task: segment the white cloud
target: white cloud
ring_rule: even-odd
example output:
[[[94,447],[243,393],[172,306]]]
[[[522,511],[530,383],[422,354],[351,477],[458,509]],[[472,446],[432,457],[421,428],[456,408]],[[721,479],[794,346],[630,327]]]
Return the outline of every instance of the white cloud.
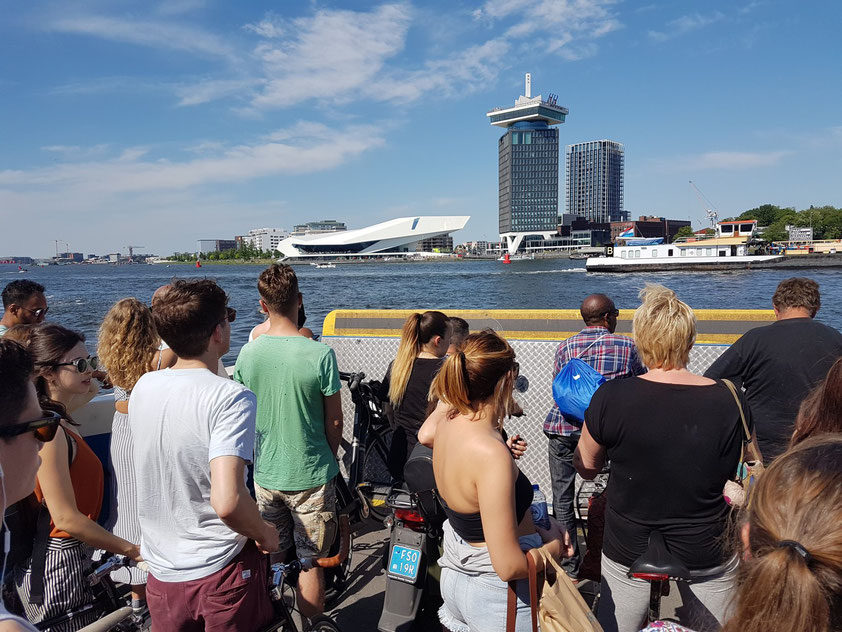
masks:
[[[794,153],[788,150],[776,150],[765,152],[731,152],[727,151],[709,152],[694,156],[680,156],[661,163],[660,170],[666,172],[689,172],[707,170],[742,170],[775,166],[779,164],[783,158]]]
[[[29,170],[0,170],[0,186],[12,190],[23,190],[53,188],[64,191],[68,196],[89,194],[96,195],[187,189],[224,182],[228,183],[243,182],[272,175],[310,173],[332,169],[385,142],[381,127],[357,126],[330,130],[321,124],[298,123],[291,131],[281,130],[275,133],[277,139],[230,147],[217,153],[181,162],[151,159],[141,160],[148,152],[146,148],[128,148],[117,159],[67,163]]]
[[[96,15],[72,17],[57,17],[47,22],[44,27],[48,31],[92,36],[107,40],[149,47],[161,50],[176,50],[213,58],[235,58],[235,49],[223,39],[204,30],[191,26],[186,26],[167,21],[132,20]]]
[[[266,79],[265,87],[253,102],[255,106],[264,109],[289,106],[314,98],[346,102],[378,80],[387,60],[403,50],[410,21],[410,7],[403,4],[387,4],[368,12],[318,10],[313,17],[299,18],[291,21],[287,30],[294,36],[280,40],[268,39],[256,47],[255,54],[261,62]],[[279,32],[287,27],[278,25],[271,30]]]
[[[261,81],[254,79],[213,79],[177,87],[174,91],[179,98],[178,106],[194,106],[232,96],[248,96]]]
[[[649,30],[648,35],[654,41],[660,42],[675,38],[685,34],[689,32],[697,30],[723,20],[726,16],[722,13],[717,11],[709,15],[704,15],[697,13],[685,15],[668,22],[664,30],[660,31]]]

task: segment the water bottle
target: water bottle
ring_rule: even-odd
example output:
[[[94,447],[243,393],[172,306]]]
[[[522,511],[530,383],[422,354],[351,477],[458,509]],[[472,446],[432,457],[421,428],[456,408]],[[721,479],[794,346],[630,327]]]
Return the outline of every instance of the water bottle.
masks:
[[[533,490],[533,500],[531,506],[531,512],[535,526],[544,529],[550,529],[550,524],[546,499],[545,495],[539,490],[539,485],[536,484],[532,486]]]

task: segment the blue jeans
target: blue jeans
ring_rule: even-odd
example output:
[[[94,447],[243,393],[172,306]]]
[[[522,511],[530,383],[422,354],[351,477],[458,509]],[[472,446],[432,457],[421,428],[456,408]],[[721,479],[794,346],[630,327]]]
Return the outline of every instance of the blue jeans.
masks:
[[[546,433],[549,441],[548,447],[549,467],[552,485],[554,518],[569,532],[574,549],[573,555],[569,558],[563,560],[561,566],[570,577],[577,577],[581,560],[574,509],[575,495],[575,480],[576,472],[573,466],[573,455],[582,432],[578,431],[568,436],[564,436]]]

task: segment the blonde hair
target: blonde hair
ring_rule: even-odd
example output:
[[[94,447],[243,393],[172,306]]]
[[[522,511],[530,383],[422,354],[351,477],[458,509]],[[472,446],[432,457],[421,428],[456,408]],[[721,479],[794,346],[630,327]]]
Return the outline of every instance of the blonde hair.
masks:
[[[749,554],[740,566],[735,613],[723,628],[724,632],[765,632],[772,629],[823,632],[842,629],[842,436],[825,435],[807,440],[774,461],[752,491],[748,520]]]
[[[690,351],[696,339],[696,320],[692,309],[686,304],[678,299],[673,291],[661,285],[647,283],[638,295],[642,303],[635,312],[633,318],[633,336],[643,364],[649,368],[675,369],[684,368],[688,364]]]
[[[107,370],[112,383],[128,391],[132,389],[140,377],[150,370],[152,361],[160,342],[151,311],[145,304],[134,298],[125,298],[114,304],[107,314],[99,330],[97,353]]]
[[[449,325],[447,316],[440,311],[429,311],[422,313],[414,313],[407,317],[401,332],[401,339],[396,358],[392,364],[390,376],[389,399],[394,406],[400,405],[406,390],[415,360],[421,351],[423,346],[435,336],[445,336]]]
[[[489,329],[467,336],[461,351],[449,356],[434,379],[430,389],[430,400],[438,399],[450,407],[450,417],[461,414],[473,417],[485,406],[492,406],[494,419],[499,427],[505,417],[510,414],[513,402],[512,393],[514,378],[512,371],[514,366],[515,352],[506,340]]]

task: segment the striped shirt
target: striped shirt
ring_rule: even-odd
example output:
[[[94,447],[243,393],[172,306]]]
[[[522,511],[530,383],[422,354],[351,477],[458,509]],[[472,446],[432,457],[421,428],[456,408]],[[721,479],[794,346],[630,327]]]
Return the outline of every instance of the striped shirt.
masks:
[[[608,380],[639,375],[647,371],[641,362],[633,340],[625,336],[611,334],[606,327],[599,326],[589,326],[560,344],[555,355],[553,379],[557,376],[563,366],[572,358],[578,358],[591,366]],[[565,418],[554,402],[544,422],[544,431],[549,434],[568,436],[581,430],[581,421]]]

